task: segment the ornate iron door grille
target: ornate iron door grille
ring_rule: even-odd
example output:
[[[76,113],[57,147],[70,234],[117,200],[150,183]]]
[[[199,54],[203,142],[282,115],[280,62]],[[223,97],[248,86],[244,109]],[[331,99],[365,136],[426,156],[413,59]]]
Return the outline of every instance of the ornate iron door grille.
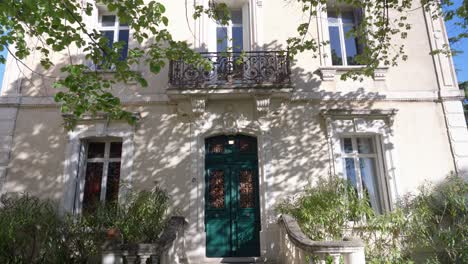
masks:
[[[278,86],[283,87],[289,85],[291,81],[290,77],[291,73],[290,66],[289,52],[285,51],[258,51],[253,52],[205,52],[200,54],[213,64],[212,70],[208,71],[201,66],[185,63],[183,60],[171,61],[170,68],[170,83],[173,87],[182,88],[224,87]]]

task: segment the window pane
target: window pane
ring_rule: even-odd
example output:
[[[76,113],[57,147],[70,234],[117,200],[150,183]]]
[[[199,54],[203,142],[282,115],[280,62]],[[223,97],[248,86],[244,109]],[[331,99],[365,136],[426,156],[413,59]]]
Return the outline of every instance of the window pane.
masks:
[[[330,42],[332,60],[332,64],[335,65],[343,65],[342,56],[341,46],[340,42],[339,29],[337,26],[329,26]]]
[[[217,51],[220,52],[226,52],[228,47],[228,41],[227,32],[227,28],[225,27],[217,27],[217,37],[216,35],[217,41]]]
[[[119,162],[110,162],[108,168],[107,182],[106,189],[106,203],[110,203],[115,202],[118,200],[119,187],[120,173],[121,163]]]
[[[231,13],[231,19],[233,24],[240,24],[241,26],[242,22],[242,11],[240,10],[235,10],[234,12],[234,9]]]
[[[355,188],[357,188],[357,182],[354,160],[353,158],[347,158],[343,159],[345,160],[344,164],[345,168],[346,177]]]
[[[353,151],[352,143],[352,139],[350,138],[344,138],[343,141],[344,153],[352,153]]]
[[[110,146],[110,158],[121,158],[122,148],[122,142],[112,142]]]
[[[102,16],[101,25],[104,26],[115,26],[116,16],[114,15],[104,15],[106,16]]]
[[[233,27],[232,30],[232,35],[233,39],[232,41],[233,47],[233,51],[236,52],[241,52],[243,49],[243,28],[241,27]]]
[[[377,178],[375,162],[375,158],[361,158],[359,159],[362,182],[363,190],[364,194],[368,196],[370,202],[372,207],[375,211],[380,213],[381,209],[379,199],[379,193],[377,185]]]
[[[101,34],[107,38],[108,40],[107,45],[108,43],[108,47],[112,48],[114,40],[114,31],[101,31]]]
[[[358,153],[363,154],[371,154],[375,153],[374,149],[373,142],[372,138],[357,138],[357,141]]]
[[[342,23],[345,24],[353,24],[354,26],[355,21],[354,16],[354,12],[352,11],[342,11],[341,13],[342,19]]]
[[[82,208],[84,212],[88,212],[93,211],[96,207],[100,200],[101,187],[101,183],[103,168],[103,163],[98,163],[88,162],[86,168],[85,183]]]
[[[241,170],[240,172],[239,183],[239,193],[240,197],[239,201],[240,205],[240,208],[253,208],[255,204],[254,197],[254,192],[253,171],[251,170]]]
[[[88,144],[88,159],[97,158],[104,158],[105,144],[106,143],[100,142],[93,142]]]
[[[214,137],[216,138],[211,138],[207,140],[207,145],[208,153],[211,154],[220,154],[225,153],[226,144],[228,144],[227,139],[224,137]]]
[[[212,208],[224,208],[224,199],[225,195],[224,180],[224,171],[222,170],[212,170],[211,172],[210,170],[209,189],[209,203]]]
[[[348,32],[352,31],[353,27],[354,26],[344,26],[343,29],[344,29],[346,56],[348,65],[355,65],[357,64],[354,59],[354,58],[357,54],[357,43],[356,39],[353,34],[349,33]]]
[[[128,50],[129,34],[129,30],[119,30],[119,42],[121,41],[125,42],[125,44],[121,52],[120,60],[123,60],[127,58]]]

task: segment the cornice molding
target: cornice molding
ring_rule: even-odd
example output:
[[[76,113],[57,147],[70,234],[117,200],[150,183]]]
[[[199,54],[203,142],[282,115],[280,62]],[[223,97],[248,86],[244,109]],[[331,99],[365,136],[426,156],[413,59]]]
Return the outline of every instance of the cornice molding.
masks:
[[[104,113],[98,113],[94,115],[88,114],[84,114],[78,121],[78,122],[95,121],[104,120],[108,120],[108,114]],[[136,120],[140,120],[142,117],[140,112],[134,112],[133,111],[132,116],[136,118]],[[62,114],[62,117],[65,119],[74,116],[71,114]],[[117,120],[112,120],[115,121]]]
[[[161,93],[157,94],[139,96],[132,98],[122,99],[123,106],[137,106],[161,104],[173,104],[172,100],[189,99],[191,100],[200,98],[221,100],[226,99],[243,99],[255,97],[256,98],[280,98],[289,99],[292,101],[315,101],[334,102],[338,101],[355,102],[362,102],[366,101],[379,102],[429,102],[452,101],[460,101],[464,99],[463,93],[458,90],[450,90],[441,92],[440,97],[437,91],[405,91],[391,92],[387,91],[377,92],[370,92],[357,96],[351,96],[338,92],[329,92],[325,91],[315,92],[293,92],[289,94],[284,91],[280,91],[276,93],[273,91],[264,91],[252,90],[252,92],[233,94],[225,93],[221,94],[197,93],[177,94],[170,95]],[[53,96],[0,96],[0,107],[44,108],[46,107],[57,108],[60,106],[54,100]]]

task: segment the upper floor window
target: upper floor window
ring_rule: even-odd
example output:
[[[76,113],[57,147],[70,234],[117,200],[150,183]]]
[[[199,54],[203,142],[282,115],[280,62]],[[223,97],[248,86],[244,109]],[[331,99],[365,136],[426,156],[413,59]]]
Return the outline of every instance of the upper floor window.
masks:
[[[368,136],[355,136],[351,137],[345,137],[341,139],[341,153],[344,175],[354,187],[360,197],[368,196],[371,207],[378,213],[383,213],[385,198],[383,194],[385,189],[382,169],[380,164],[382,159],[380,149],[377,143],[377,138]]]
[[[230,19],[228,25],[224,25],[220,23],[217,23],[216,31],[217,45],[217,52],[239,52],[243,51],[244,47],[244,34],[243,15],[242,8],[238,10],[231,10]]]
[[[83,212],[92,212],[99,203],[113,203],[117,202],[118,198],[120,182],[121,160],[122,152],[122,142],[114,139],[112,140],[100,140],[90,141],[85,144],[85,158],[82,164],[83,167],[81,171],[82,179],[80,183],[80,190],[79,195]]]
[[[120,60],[124,60],[127,58],[128,52],[129,32],[129,28],[128,24],[121,23],[116,15],[108,14],[99,14],[98,29],[101,34],[105,36],[109,40],[108,44],[112,49],[113,43],[118,42],[124,42],[125,44],[121,52],[120,56]]]
[[[349,33],[355,27],[356,27],[361,20],[361,10],[350,10],[344,11],[330,10],[328,13],[328,23],[330,44],[332,60],[332,65],[357,65],[355,59],[356,55],[362,53],[362,46],[358,39]]]

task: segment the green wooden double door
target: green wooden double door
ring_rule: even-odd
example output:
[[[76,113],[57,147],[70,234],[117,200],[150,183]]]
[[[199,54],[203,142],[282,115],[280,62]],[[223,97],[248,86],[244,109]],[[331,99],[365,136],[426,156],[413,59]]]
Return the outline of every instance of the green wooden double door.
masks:
[[[206,257],[249,257],[260,256],[260,244],[259,240],[260,224],[258,169],[257,142],[256,138],[239,135],[237,136],[219,136],[207,139],[205,143],[206,152],[205,163],[205,220],[206,242]]]

